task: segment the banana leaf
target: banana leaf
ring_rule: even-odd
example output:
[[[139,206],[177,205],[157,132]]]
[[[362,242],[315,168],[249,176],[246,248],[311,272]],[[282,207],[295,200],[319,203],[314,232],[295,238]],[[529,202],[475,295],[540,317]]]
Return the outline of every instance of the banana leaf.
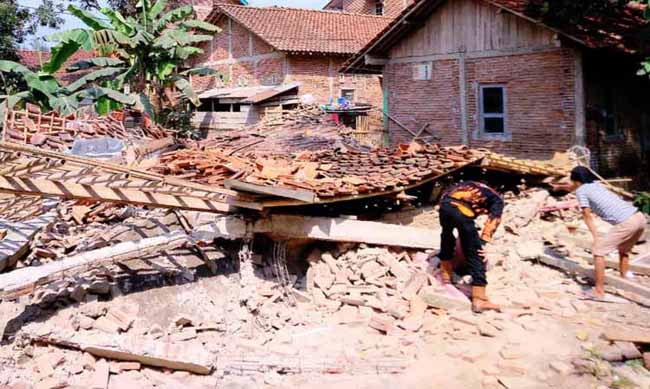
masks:
[[[104,68],[97,70],[78,79],[65,88],[70,92],[75,92],[90,82],[96,81],[107,77],[111,77],[123,72],[125,70],[122,68],[116,68],[110,67],[108,68]]]
[[[124,65],[124,62],[122,60],[108,57],[97,57],[88,59],[81,60],[69,66],[66,70],[68,72],[72,72],[89,69],[95,67],[116,67],[120,65]]]
[[[92,29],[95,30],[111,29],[113,27],[103,21],[92,14],[73,5],[69,5],[67,9],[72,14],[82,21],[85,24]]]

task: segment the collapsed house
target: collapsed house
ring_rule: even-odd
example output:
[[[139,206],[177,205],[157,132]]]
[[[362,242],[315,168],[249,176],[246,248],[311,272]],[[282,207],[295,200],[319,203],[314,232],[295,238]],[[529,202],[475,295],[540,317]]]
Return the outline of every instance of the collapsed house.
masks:
[[[642,55],[641,31],[647,24],[640,8],[632,4],[619,15],[613,15],[558,29],[526,15],[526,1],[422,0],[414,3],[343,66],[344,74],[382,74],[390,119],[387,129],[394,144],[403,142],[412,136],[405,128],[414,131],[428,124],[444,144],[465,144],[471,147],[488,147],[492,150],[518,157],[545,159],[574,145],[586,146],[592,151],[593,163],[601,172],[611,175],[637,175],[641,164],[648,164],[649,131],[644,123],[649,109],[641,97],[649,85],[647,79],[636,75]]]
[[[567,224],[579,218],[572,195],[558,201],[549,197],[548,192],[523,185],[566,174],[572,161],[539,162],[514,159],[478,149],[414,143],[393,148],[372,148],[317,107],[303,107],[237,131],[223,132],[211,140],[169,142],[171,132],[145,121],[138,128],[125,127],[120,112],[107,117],[62,118],[25,111],[9,111],[0,150],[0,269],[0,331],[9,344],[0,346],[0,383],[10,385],[28,380],[44,388],[71,386],[110,388],[123,385],[197,387],[258,376],[269,387],[295,377],[313,376],[320,382],[339,375],[398,383],[419,358],[428,358],[432,348],[449,346],[453,365],[477,364],[484,352],[471,352],[477,342],[490,341],[495,354],[479,374],[515,388],[527,371],[521,356],[530,339],[568,316],[583,328],[600,314],[595,303],[568,301],[581,285],[552,279],[554,271],[534,264],[540,262],[588,278],[588,255],[583,247],[585,227],[567,235]],[[469,301],[461,288],[441,285],[435,274],[440,231],[434,210],[412,207],[450,183],[485,171],[515,173],[520,195],[509,194],[504,226],[495,237],[500,251],[490,273],[497,297],[516,307],[514,311],[478,317],[469,312]],[[639,346],[648,340],[630,323],[632,315],[648,314],[638,306],[618,303],[611,305],[627,315],[622,332],[608,328],[604,335],[616,345],[602,340],[596,347],[615,363],[642,358]],[[650,297],[646,247],[640,246],[632,269],[639,277],[631,281],[609,274],[607,281],[617,294],[644,305]],[[108,161],[69,153],[79,138],[88,142],[99,135],[124,140],[124,148]],[[543,382],[562,382],[568,371],[591,371],[597,362],[576,357],[574,362],[550,360],[552,372]]]

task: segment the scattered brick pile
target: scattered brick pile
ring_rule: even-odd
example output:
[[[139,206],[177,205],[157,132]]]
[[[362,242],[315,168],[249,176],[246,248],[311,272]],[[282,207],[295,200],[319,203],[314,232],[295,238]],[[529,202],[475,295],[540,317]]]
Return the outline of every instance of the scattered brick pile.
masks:
[[[467,308],[470,301],[459,292],[441,285],[431,274],[434,267],[429,255],[422,252],[415,254],[412,259],[408,252],[394,253],[385,248],[372,248],[351,249],[336,258],[329,252],[322,253],[316,249],[309,257],[310,265],[306,278],[306,288],[311,294],[314,304],[337,314],[343,322],[351,322],[364,318],[369,319],[369,326],[384,333],[391,333],[398,327],[408,331],[417,331],[422,327],[425,313],[429,308],[438,309]]]
[[[163,154],[160,158],[160,164],[154,167],[154,170],[163,174],[167,174],[174,175],[178,177],[208,184],[223,184],[224,180],[241,174],[253,170],[254,166],[249,160],[229,155],[216,148],[206,149],[207,150],[189,149],[184,149]]]
[[[127,129],[123,123],[125,115],[123,111],[117,111],[106,117],[84,116],[73,118],[62,118],[54,113],[41,114],[37,109],[29,109],[24,111],[12,111],[8,112],[5,124],[5,140],[16,143],[23,143],[58,151],[64,151],[69,149],[76,138],[86,139],[106,136],[129,141],[140,139],[160,139],[172,136],[171,132],[145,119],[143,126]]]

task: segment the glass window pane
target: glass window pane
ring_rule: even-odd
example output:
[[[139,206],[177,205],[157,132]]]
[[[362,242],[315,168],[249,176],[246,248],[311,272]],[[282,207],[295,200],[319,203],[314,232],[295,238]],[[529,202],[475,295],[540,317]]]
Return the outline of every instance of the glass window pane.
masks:
[[[484,118],[484,132],[487,133],[503,133],[505,128],[504,118]]]
[[[504,91],[502,87],[487,87],[482,89],[483,93],[483,113],[494,113],[499,114],[504,113],[504,100],[503,91]]]

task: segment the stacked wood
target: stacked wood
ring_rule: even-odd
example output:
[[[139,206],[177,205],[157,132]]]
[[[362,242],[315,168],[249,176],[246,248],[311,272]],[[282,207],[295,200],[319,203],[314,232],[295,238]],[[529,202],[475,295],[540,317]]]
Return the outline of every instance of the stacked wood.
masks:
[[[562,164],[557,164],[552,160],[546,161],[528,160],[518,159],[495,153],[488,153],[483,161],[483,165],[489,169],[510,172],[514,172],[520,174],[536,175],[556,177],[562,177],[567,176],[571,169],[572,165],[564,163]]]

